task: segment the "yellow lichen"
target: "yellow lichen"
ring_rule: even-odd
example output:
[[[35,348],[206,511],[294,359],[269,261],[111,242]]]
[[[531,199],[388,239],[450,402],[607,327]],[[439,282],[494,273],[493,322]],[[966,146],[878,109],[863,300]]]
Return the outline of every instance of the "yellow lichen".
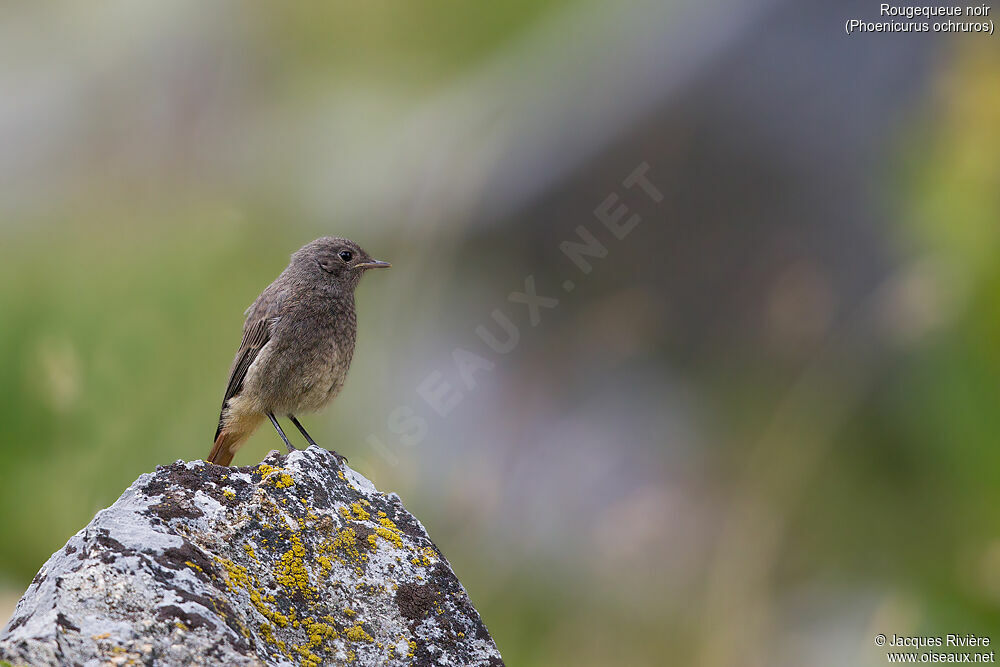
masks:
[[[390,519],[383,517],[378,520],[381,527],[375,529],[376,534],[393,543],[398,548],[402,548],[403,544],[401,536],[402,532]]]
[[[277,640],[273,633],[275,628],[271,625],[266,623],[259,626],[260,633],[265,642],[276,646],[284,655],[288,655],[287,647],[283,640]]]
[[[310,585],[309,574],[304,561],[306,552],[299,533],[293,533],[291,537],[292,547],[281,556],[275,571],[275,578],[279,584],[288,588],[295,588],[302,592],[306,597],[312,597],[314,593]]]
[[[306,667],[317,667],[321,664],[322,660],[319,656],[313,653],[309,649],[307,644],[303,646],[294,646],[293,650],[299,654],[303,658],[300,664]]]
[[[332,625],[315,621],[311,618],[307,618],[303,622],[306,632],[309,637],[309,648],[315,648],[320,646],[328,639],[336,639],[340,636]]]
[[[358,641],[374,642],[374,638],[365,631],[360,624],[358,624],[345,630],[345,635],[348,640],[357,642]]]
[[[367,557],[358,551],[357,535],[352,527],[348,526],[338,531],[332,543],[328,540],[321,542],[317,549],[322,553],[329,553],[334,554],[338,561],[353,567],[359,575],[363,574],[362,564]]]
[[[324,578],[328,575],[332,568],[332,562],[329,557],[324,555],[316,556],[316,560],[320,565],[321,570],[321,574]]]
[[[282,473],[278,476],[277,476],[274,482],[275,487],[280,489],[289,487],[294,485],[294,481],[292,477],[286,473]]]
[[[426,567],[432,565],[437,558],[437,554],[432,547],[427,546],[417,552],[415,557],[411,559],[411,563],[418,566],[422,566]]]
[[[393,544],[397,548],[403,548],[403,543],[399,534],[381,526],[374,529],[374,533]]]
[[[286,488],[293,485],[294,481],[291,476],[286,473],[283,469],[267,464],[262,463],[257,466],[257,471],[261,474],[262,480],[268,480],[273,473],[281,473],[271,481],[276,488]]]
[[[354,515],[358,520],[365,521],[369,520],[370,516],[368,512],[364,509],[360,503],[356,502],[351,505],[351,509]]]
[[[232,500],[236,497],[236,493],[230,488],[227,488],[223,490],[224,497],[228,500]]]
[[[263,616],[276,626],[283,627],[288,626],[288,618],[279,611],[268,606],[267,602],[274,603],[274,596],[265,596],[261,588],[253,582],[247,568],[239,565],[230,560],[216,557],[216,561],[223,567],[224,578],[227,588],[230,592],[237,593],[241,589],[245,590],[249,596],[252,604]]]

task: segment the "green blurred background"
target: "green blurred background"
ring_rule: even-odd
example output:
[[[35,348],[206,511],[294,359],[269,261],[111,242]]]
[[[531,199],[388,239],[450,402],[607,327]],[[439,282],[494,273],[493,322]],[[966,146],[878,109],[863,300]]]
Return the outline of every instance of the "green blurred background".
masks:
[[[873,634],[1000,634],[1000,409],[1000,49],[990,36],[841,35],[844,19],[872,11],[865,2],[617,3],[553,0],[482,5],[441,0],[405,3],[199,3],[9,4],[0,10],[0,575],[5,617],[43,561],[139,475],[159,464],[206,456],[246,306],[284,267],[291,251],[321,234],[350,236],[395,268],[366,278],[359,290],[359,343],[346,389],[330,410],[305,421],[318,440],[343,453],[382,490],[397,490],[451,561],[510,665],[883,665]],[[419,382],[435,371],[459,387],[451,354],[459,346],[491,361],[453,413],[441,418],[418,395]],[[610,252],[583,278],[558,250],[580,224],[603,238]],[[473,333],[497,307],[519,322],[522,340],[509,355],[493,355]],[[561,302],[534,327],[508,297],[529,276]],[[612,192],[643,219],[620,243],[593,216]],[[406,405],[428,421],[422,442],[405,444],[389,427],[389,414]],[[620,183],[641,162],[666,198],[657,206]],[[263,428],[234,461],[251,465],[280,443]],[[570,295],[559,287],[570,276],[580,284]]]

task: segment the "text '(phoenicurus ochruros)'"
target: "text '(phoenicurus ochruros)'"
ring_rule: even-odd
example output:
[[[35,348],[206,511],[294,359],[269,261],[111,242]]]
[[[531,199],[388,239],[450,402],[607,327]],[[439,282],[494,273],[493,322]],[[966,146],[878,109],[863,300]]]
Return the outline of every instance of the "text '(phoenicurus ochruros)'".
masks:
[[[319,410],[335,398],[345,381],[355,346],[357,325],[354,292],[362,276],[368,269],[390,267],[389,263],[372,259],[357,243],[342,238],[324,237],[306,245],[293,254],[289,265],[274,282],[264,290],[246,312],[242,341],[231,367],[213,447],[206,461],[228,466],[235,453],[267,416],[290,451],[294,449],[277,421],[276,415],[286,415],[311,445],[317,445],[295,416],[299,413]]]

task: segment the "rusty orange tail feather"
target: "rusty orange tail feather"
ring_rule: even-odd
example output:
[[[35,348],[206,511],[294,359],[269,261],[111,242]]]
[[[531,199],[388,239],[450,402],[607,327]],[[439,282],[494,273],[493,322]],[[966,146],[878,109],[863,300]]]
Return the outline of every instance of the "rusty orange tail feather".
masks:
[[[210,453],[206,459],[207,462],[224,466],[228,466],[234,457],[236,447],[232,447],[233,444],[237,444],[233,436],[243,434],[235,434],[225,430],[221,430],[218,434]]]
[[[206,461],[210,463],[214,463],[219,465],[228,466],[232,460],[236,452],[256,429],[256,424],[249,428],[238,430],[235,428],[230,427],[222,429],[218,434],[211,451]]]
[[[264,419],[263,415],[253,412],[238,410],[234,412],[230,410],[223,411],[212,449],[205,461],[225,466],[229,465],[237,451],[259,426]]]

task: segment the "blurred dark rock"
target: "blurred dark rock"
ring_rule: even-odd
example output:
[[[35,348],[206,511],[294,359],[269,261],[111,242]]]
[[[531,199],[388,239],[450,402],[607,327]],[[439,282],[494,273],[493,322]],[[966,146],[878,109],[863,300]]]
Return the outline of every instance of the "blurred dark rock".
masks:
[[[661,33],[652,31],[624,46],[654,60],[660,80],[621,75],[592,81],[596,89],[629,81],[637,88],[617,90],[614,99],[650,101],[641,118],[619,117],[620,127],[610,123],[600,151],[571,165],[561,165],[559,180],[534,178],[550,185],[480,230],[461,254],[477,258],[506,247],[511,268],[503,280],[535,273],[540,293],[560,294],[562,281],[571,277],[590,300],[640,293],[661,305],[650,337],[675,365],[708,363],[743,353],[770,364],[788,361],[794,374],[829,328],[852,314],[894,270],[894,204],[889,173],[932,101],[927,97],[944,48],[941,36],[931,33],[896,39],[853,39],[843,35],[843,20],[855,16],[877,21],[878,5],[860,1],[780,0],[743,3],[737,30],[726,31],[727,41],[706,53],[702,47],[707,33],[681,21],[661,20]],[[575,226],[584,224],[610,251],[585,281],[557,250],[562,241],[575,238]],[[534,182],[526,176],[550,154],[563,155],[546,145],[507,157],[486,190],[505,192],[507,180]],[[621,243],[598,223],[593,212],[609,194],[643,222]],[[621,183],[642,162],[651,165],[647,176],[665,195],[659,204]],[[799,298],[810,305],[787,304],[783,287],[805,274],[809,281]],[[805,345],[787,344],[801,332],[785,330],[782,312],[806,323]],[[701,56],[688,76],[676,77],[675,64],[689,60],[677,48]],[[556,129],[575,128],[581,119],[560,117]],[[554,310],[549,318],[575,317],[576,309]],[[473,212],[471,219],[493,220],[486,210]],[[586,117],[590,106],[577,103],[575,112]],[[712,16],[717,5],[705,2],[703,12]]]
[[[178,462],[141,476],[111,507],[102,511],[45,564],[34,579],[0,637],[0,659],[17,664],[215,664],[502,665],[501,655],[459,581],[418,520],[405,510],[396,494],[380,494],[367,479],[338,462],[330,452],[313,447],[284,456],[273,451],[261,465],[230,469],[201,462]]]

